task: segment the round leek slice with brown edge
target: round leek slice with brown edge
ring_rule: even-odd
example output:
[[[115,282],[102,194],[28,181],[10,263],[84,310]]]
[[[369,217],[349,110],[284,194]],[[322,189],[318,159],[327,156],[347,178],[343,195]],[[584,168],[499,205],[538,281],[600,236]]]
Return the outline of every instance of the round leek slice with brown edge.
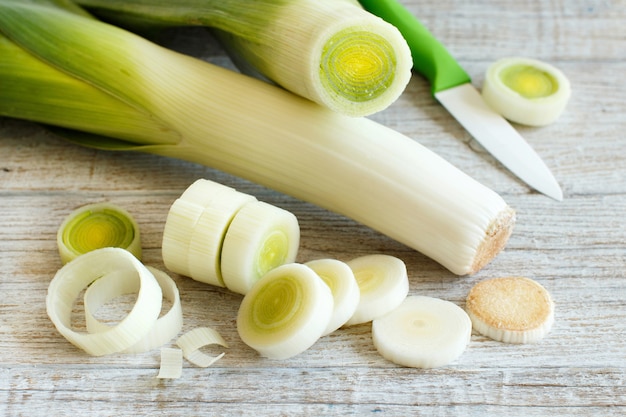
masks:
[[[105,247],[116,247],[126,249],[140,260],[142,255],[139,227],[133,217],[125,210],[111,203],[96,203],[80,207],[72,212],[63,222],[59,228],[57,235],[57,245],[61,259],[64,264],[85,253]]]
[[[532,126],[545,126],[555,121],[563,112],[571,95],[571,89],[569,80],[560,70],[549,64],[534,59],[518,57],[499,59],[488,68],[482,90],[482,95],[486,103],[505,118],[516,123]]]

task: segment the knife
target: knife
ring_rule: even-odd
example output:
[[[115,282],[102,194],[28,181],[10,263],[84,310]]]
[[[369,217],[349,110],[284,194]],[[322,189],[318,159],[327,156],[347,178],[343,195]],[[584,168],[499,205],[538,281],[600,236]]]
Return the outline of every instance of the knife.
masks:
[[[414,70],[422,74],[431,84],[433,95],[460,123],[475,139],[503,165],[532,188],[558,201],[563,199],[562,190],[550,170],[534,150],[512,126],[509,122],[489,107],[483,100],[476,88],[472,86],[470,77],[443,46],[418,19],[396,0],[359,0],[362,6],[368,11],[398,28],[407,42],[413,57]]]

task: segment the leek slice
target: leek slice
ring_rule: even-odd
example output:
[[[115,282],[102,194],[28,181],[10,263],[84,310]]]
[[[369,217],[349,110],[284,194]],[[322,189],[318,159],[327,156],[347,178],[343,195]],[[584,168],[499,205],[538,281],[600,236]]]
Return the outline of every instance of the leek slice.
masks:
[[[333,295],[334,304],[333,309],[333,313],[328,325],[323,334],[328,335],[343,326],[355,313],[360,301],[360,290],[352,269],[345,263],[341,261],[333,259],[319,259],[307,262],[304,264],[314,270],[329,287]]]
[[[177,339],[176,344],[182,349],[183,355],[188,361],[199,367],[205,368],[210,366],[223,357],[226,354],[223,352],[216,356],[211,356],[200,351],[200,348],[207,346],[216,344],[224,347],[228,347],[228,345],[221,335],[214,329],[207,327],[200,327],[189,331]]]
[[[570,83],[566,76],[557,68],[549,64],[529,58],[512,57],[499,60],[494,63],[488,68],[482,90],[482,95],[485,101],[496,111],[511,121],[530,126],[544,126],[554,122],[563,112],[571,95]]]
[[[403,366],[421,368],[434,368],[447,365],[457,359],[465,350],[471,338],[472,322],[464,310],[451,302],[435,298],[422,296],[412,296],[406,298],[397,308],[385,315],[374,320],[372,324],[372,334],[374,345],[382,356],[391,361]]]
[[[224,237],[221,255],[221,272],[226,287],[232,291],[245,295],[259,279],[272,269],[283,264],[295,262],[298,251],[300,238],[300,231],[297,219],[291,212],[261,201],[253,201],[242,207],[235,215]]]
[[[257,0],[252,2],[245,0],[183,0],[175,2],[160,0],[78,0],[77,3],[110,20],[124,23],[141,21],[144,25],[152,20],[155,26],[204,25],[219,29],[220,38],[232,54],[238,56],[236,62],[243,60],[273,82],[301,96],[314,101],[335,111],[354,116],[364,116],[383,110],[396,100],[404,90],[411,76],[412,63],[410,50],[403,37],[395,27],[364,10],[354,2],[331,0]]]
[[[160,352],[161,354],[161,362],[159,372],[156,378],[165,379],[176,379],[182,377],[183,361],[183,355],[181,350],[176,348],[169,348],[163,347]]]
[[[174,281],[164,272],[148,266],[149,270],[160,285],[164,298],[172,303],[170,309],[158,318],[151,330],[136,344],[124,350],[124,353],[137,353],[146,352],[162,346],[174,338],[182,330],[183,320],[181,303],[178,289]],[[95,316],[95,312],[101,307],[118,296],[135,293],[139,290],[139,281],[132,279],[132,270],[119,270],[110,273],[98,279],[87,288],[84,295],[84,306],[86,327],[89,334],[111,330],[111,326],[98,320]]]
[[[104,247],[119,247],[128,250],[140,260],[142,254],[139,227],[133,217],[125,210],[111,203],[96,203],[80,207],[69,214],[58,229],[57,238],[57,245],[61,259],[64,264],[84,253]]]
[[[329,288],[312,269],[302,264],[293,263],[280,266],[270,271],[256,283],[243,299],[237,315],[237,329],[242,341],[265,357],[273,359],[286,359],[302,353],[314,344],[322,335],[329,323],[333,308],[333,297]]]
[[[153,274],[131,253],[122,248],[102,248],[84,254],[67,263],[56,273],[49,286],[46,300],[47,314],[59,332],[71,343],[93,356],[99,356],[123,351],[138,343],[152,328],[160,313],[162,302],[162,291]],[[73,303],[84,288],[96,280],[110,273],[122,270],[132,271],[131,277],[140,283],[135,304],[125,319],[108,330],[96,333],[89,333],[73,330],[71,320]]]
[[[352,317],[345,324],[349,326],[368,322],[389,312],[399,306],[408,295],[409,285],[406,267],[403,261],[398,258],[388,255],[375,254],[366,255],[347,261],[348,266],[352,269],[360,291],[359,303]]]

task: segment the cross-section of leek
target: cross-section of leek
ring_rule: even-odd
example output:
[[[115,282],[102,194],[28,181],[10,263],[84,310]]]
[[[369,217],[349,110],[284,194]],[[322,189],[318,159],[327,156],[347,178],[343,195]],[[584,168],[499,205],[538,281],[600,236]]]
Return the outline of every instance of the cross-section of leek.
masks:
[[[244,206],[236,213],[225,234],[221,254],[221,273],[226,287],[232,291],[245,295],[259,279],[272,269],[283,264],[295,262],[298,251],[300,239],[300,230],[296,216],[290,212],[279,207],[260,201],[252,201]]]
[[[332,315],[328,325],[323,334],[328,335],[343,326],[354,314],[359,304],[360,296],[360,290],[357,281],[351,268],[345,263],[335,259],[315,259],[304,264],[314,270],[329,287],[333,295],[334,306]]]
[[[333,110],[355,116],[367,115],[384,109],[396,100],[403,91],[410,79],[412,62],[410,51],[404,39],[395,27],[367,12],[354,2],[331,0],[256,0],[252,2],[245,0],[184,0],[175,2],[160,0],[78,0],[77,3],[110,20],[126,23],[152,23],[157,26],[172,25],[204,25],[219,29],[222,33],[221,38],[228,48],[266,77],[290,91],[326,106]]]
[[[393,256],[380,254],[359,256],[347,262],[354,274],[360,291],[360,299],[354,313],[345,324],[349,326],[368,322],[389,312],[401,304],[408,294],[409,284],[406,266],[402,260]]]
[[[553,122],[563,113],[571,94],[571,89],[569,80],[560,70],[549,64],[533,59],[517,57],[499,59],[488,68],[482,90],[482,95],[484,99],[492,108],[511,121],[532,126],[544,126]]]
[[[50,282],[46,299],[47,314],[59,332],[71,343],[93,356],[99,356],[123,351],[140,342],[154,326],[160,313],[162,304],[162,292],[159,284],[152,273],[133,255],[124,249],[108,247],[91,251],[76,258],[62,267]],[[72,325],[72,311],[74,302],[80,293],[92,282],[110,273],[121,271],[131,271],[130,277],[138,281],[139,285],[135,304],[124,320],[107,330],[95,333],[84,332],[75,330]]]
[[[111,203],[97,203],[83,206],[70,213],[59,227],[57,235],[57,245],[62,262],[66,263],[86,252],[105,247],[118,247],[126,249],[140,259],[142,255],[139,227],[133,217],[125,210]]]
[[[333,311],[333,297],[329,288],[312,269],[302,264],[291,263],[280,266],[272,270],[259,280],[245,296],[240,306],[237,317],[237,330],[244,343],[259,352],[262,356],[273,359],[287,359],[303,352],[313,345],[322,335],[328,324]]]
[[[143,151],[195,162],[238,176],[346,216],[423,253],[459,275],[475,273],[492,260],[506,245],[515,221],[515,213],[498,194],[477,182],[414,140],[369,119],[343,116],[268,84],[162,48],[128,32],[101,22],[48,7],[1,1],[0,6],[0,32],[9,39],[12,47],[3,52],[0,68],[10,68],[10,77],[1,71],[0,115],[40,121],[82,131],[55,128],[56,132],[82,145],[110,149]],[[91,97],[100,104],[103,95],[114,102],[111,111],[129,107],[122,122],[81,114],[79,127],[73,117],[62,116],[92,104]],[[51,103],[47,92],[37,88],[42,85],[64,85]],[[28,72],[32,60],[37,62],[36,77],[21,77]],[[155,124],[151,129],[134,127],[134,121],[142,125],[149,119]],[[116,130],[105,137],[101,127],[114,125]],[[19,87],[19,92],[4,87],[8,84]],[[23,94],[33,86],[37,94]],[[13,112],[18,102],[22,111]]]

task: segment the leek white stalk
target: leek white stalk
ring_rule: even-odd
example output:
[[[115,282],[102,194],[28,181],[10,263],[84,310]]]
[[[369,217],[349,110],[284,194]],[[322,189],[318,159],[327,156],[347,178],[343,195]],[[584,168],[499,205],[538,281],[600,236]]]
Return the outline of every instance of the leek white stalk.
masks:
[[[106,247],[120,247],[129,251],[140,260],[142,255],[140,233],[138,225],[130,213],[118,206],[110,203],[95,203],[80,207],[68,215],[59,228],[57,234],[57,245],[62,262],[66,263],[80,255],[95,249]]]
[[[94,116],[82,115],[79,128],[72,120],[61,117],[55,122],[58,107],[79,109],[90,102],[87,98],[66,101],[58,94],[59,104],[50,105],[44,94],[0,94],[0,115],[58,124],[62,127],[82,130],[54,129],[79,144],[106,149],[139,150],[200,163],[252,181],[347,216],[393,238],[432,258],[458,275],[475,273],[494,258],[504,247],[510,235],[515,218],[514,212],[498,194],[477,182],[414,140],[368,119],[343,116],[271,85],[160,47],[126,31],[88,18],[51,8],[0,0],[0,33],[39,59],[37,79],[20,78],[22,51],[4,54],[1,65],[12,65],[11,75],[21,88],[46,84],[44,75],[53,79],[49,83],[66,83],[68,96],[77,90],[94,92],[87,97],[106,95],[133,110],[143,123],[146,114],[156,123],[153,129],[131,129],[123,135],[102,136],[102,126],[111,122]],[[13,112],[13,99],[23,101],[21,112]],[[164,127],[165,136],[152,134],[157,127]],[[123,125],[132,125],[133,117]]]
[[[266,77],[284,88],[336,111],[355,116],[363,116],[383,110],[396,100],[405,88],[411,76],[411,53],[403,37],[395,27],[369,13],[353,2],[333,0],[254,0],[183,0],[174,2],[161,0],[78,0],[77,3],[114,21],[126,20],[146,22],[151,20],[157,25],[204,25],[219,29],[222,34],[221,38],[232,51]]]

